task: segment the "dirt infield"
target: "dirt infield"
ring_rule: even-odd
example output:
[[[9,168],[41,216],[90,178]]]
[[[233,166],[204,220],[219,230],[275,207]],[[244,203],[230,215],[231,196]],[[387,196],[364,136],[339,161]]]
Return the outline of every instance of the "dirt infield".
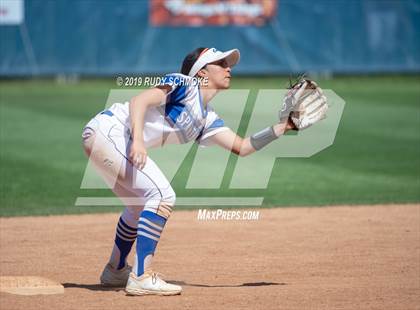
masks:
[[[0,309],[214,309],[393,309],[420,309],[420,205],[385,206],[261,209],[259,219],[252,221],[197,221],[198,211],[178,211],[173,214],[162,237],[154,262],[155,269],[166,275],[166,279],[183,285],[184,290],[181,296],[165,297],[150,296],[142,297],[126,296],[122,289],[105,289],[98,284],[98,277],[110,254],[118,214],[11,218],[2,218],[0,234],[1,264],[0,276],[41,276],[62,283],[66,293],[58,295],[22,296],[0,293]]]

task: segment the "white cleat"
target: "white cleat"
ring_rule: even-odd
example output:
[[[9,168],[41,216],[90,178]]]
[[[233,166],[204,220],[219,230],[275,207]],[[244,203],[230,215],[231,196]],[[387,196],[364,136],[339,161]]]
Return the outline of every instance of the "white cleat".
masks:
[[[100,277],[100,281],[102,285],[112,287],[122,287],[126,286],[129,275],[131,271],[131,266],[127,265],[123,268],[119,270],[118,270],[114,268],[108,263],[105,267]]]
[[[182,287],[177,285],[167,283],[159,277],[157,273],[149,271],[138,277],[134,273],[130,273],[127,283],[126,290],[127,294],[132,295],[165,295],[165,296],[181,294]]]

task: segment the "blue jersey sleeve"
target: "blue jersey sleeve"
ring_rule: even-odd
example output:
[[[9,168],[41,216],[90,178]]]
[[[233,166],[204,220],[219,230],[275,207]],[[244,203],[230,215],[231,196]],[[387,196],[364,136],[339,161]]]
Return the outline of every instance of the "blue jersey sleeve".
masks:
[[[219,117],[215,111],[209,107],[208,112],[206,119],[206,123],[204,128],[202,132],[195,142],[199,143],[203,147],[207,146],[212,145],[212,144],[209,138],[222,131],[230,129],[225,125],[225,124],[223,119]]]

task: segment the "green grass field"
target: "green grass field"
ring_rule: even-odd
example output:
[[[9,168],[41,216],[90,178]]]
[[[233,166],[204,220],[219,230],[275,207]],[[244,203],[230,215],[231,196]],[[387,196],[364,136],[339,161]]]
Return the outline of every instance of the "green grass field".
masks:
[[[332,89],[347,102],[334,145],[310,158],[296,159],[277,159],[267,190],[228,190],[227,185],[237,158],[232,155],[229,160],[229,167],[220,190],[184,190],[186,176],[189,170],[189,162],[194,154],[194,149],[187,158],[173,182],[178,197],[199,195],[212,196],[265,196],[264,206],[287,206],[345,204],[406,203],[420,202],[420,76],[401,77],[390,76],[386,77],[340,77],[329,80],[319,80],[320,85],[324,88]],[[58,84],[53,81],[0,81],[0,113],[1,197],[0,216],[7,216],[120,211],[121,207],[74,207],[75,199],[80,196],[112,196],[109,190],[81,190],[80,186],[87,161],[81,147],[81,129],[90,118],[104,107],[110,88],[116,88],[113,80],[90,80],[72,84]],[[270,88],[283,88],[287,83],[285,78],[236,78],[233,82],[233,88],[265,89]],[[245,125],[241,123],[240,133],[245,132]]]

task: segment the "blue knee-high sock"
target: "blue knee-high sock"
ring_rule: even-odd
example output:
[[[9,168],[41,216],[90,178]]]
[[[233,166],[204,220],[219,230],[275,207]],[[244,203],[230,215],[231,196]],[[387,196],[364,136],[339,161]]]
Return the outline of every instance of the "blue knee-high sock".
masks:
[[[124,267],[126,263],[126,259],[131,249],[133,244],[136,239],[137,233],[136,228],[131,227],[127,225],[121,217],[120,218],[117,227],[116,234],[115,243],[120,251],[120,256],[118,265],[117,269],[120,269]]]
[[[148,255],[152,255],[153,256],[162,231],[166,222],[166,218],[165,218],[150,211],[142,211],[138,222],[137,239],[136,249],[137,253],[137,276],[142,275],[145,271],[145,260]]]

